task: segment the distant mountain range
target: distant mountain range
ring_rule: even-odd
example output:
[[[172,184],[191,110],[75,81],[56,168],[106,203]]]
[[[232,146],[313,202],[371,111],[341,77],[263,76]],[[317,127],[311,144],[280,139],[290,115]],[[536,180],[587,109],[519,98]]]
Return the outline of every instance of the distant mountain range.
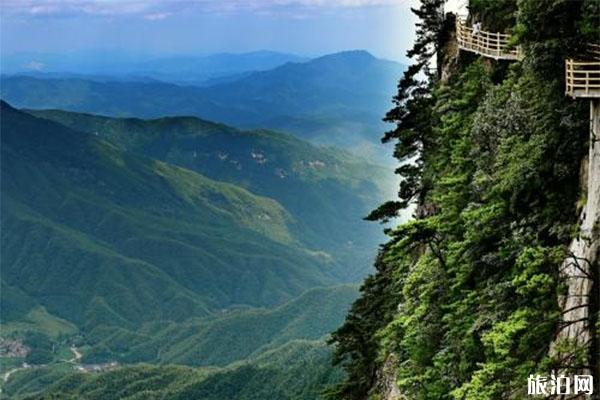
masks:
[[[340,324],[357,293],[356,283],[368,272],[378,244],[384,240],[381,227],[361,220],[396,187],[391,169],[368,160],[368,150],[374,148],[384,128],[380,120],[390,102],[391,90],[403,66],[358,51],[341,53],[307,61],[280,54],[219,55],[211,58],[146,61],[151,74],[127,75],[106,71],[40,72],[1,77],[0,95],[20,108],[0,100],[0,200],[1,246],[0,313],[2,336],[31,350],[25,357],[0,357],[0,372],[11,376],[0,383],[1,392],[11,398],[120,399],[238,399],[315,400],[324,386],[340,380],[341,370],[330,366],[331,351],[325,343],[328,334]],[[99,375],[73,373],[73,365],[119,362],[119,369]],[[168,80],[173,66],[190,67],[187,84]],[[20,368],[24,360],[35,367]],[[202,83],[190,81],[203,74]]]
[[[271,69],[289,62],[299,62],[308,60],[296,55],[270,51],[257,51],[245,53],[222,53],[194,56],[188,55],[161,57],[139,54],[123,53],[112,51],[89,51],[64,54],[21,53],[3,56],[0,62],[0,68],[4,73],[15,74],[25,74],[34,76],[59,77],[87,76],[95,80],[125,80],[134,81],[159,80],[174,83],[183,83],[203,86],[207,81],[216,80],[255,71],[261,71]]]
[[[116,116],[130,116],[153,118],[168,115],[188,115],[221,122],[243,128],[267,128],[283,130],[316,142],[352,149],[365,155],[373,155],[373,151],[386,127],[381,120],[390,105],[396,82],[403,68],[401,64],[378,59],[363,51],[337,53],[305,62],[288,63],[267,71],[244,73],[234,78],[223,78],[206,87],[183,86],[167,83],[148,81],[106,81],[75,78],[43,78],[26,76],[2,76],[0,91],[2,98],[19,107],[36,108],[54,108]]]

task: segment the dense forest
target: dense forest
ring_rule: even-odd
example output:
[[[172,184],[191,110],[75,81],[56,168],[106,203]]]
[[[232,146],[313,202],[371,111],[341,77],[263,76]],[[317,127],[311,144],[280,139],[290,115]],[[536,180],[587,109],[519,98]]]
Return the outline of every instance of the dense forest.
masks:
[[[414,60],[398,83],[382,141],[394,152],[399,195],[370,212],[389,190],[392,171],[365,158],[379,148],[369,136],[384,124],[377,118],[394,89],[392,83],[403,66],[357,51],[283,64],[268,70],[244,70],[192,88],[180,83],[36,75],[0,77],[2,272],[0,286],[2,345],[12,353],[0,355],[1,397],[34,400],[67,399],[362,400],[520,400],[527,398],[531,375],[594,375],[597,393],[600,378],[599,329],[600,177],[600,99],[566,97],[565,60],[597,58],[588,45],[600,42],[600,0],[468,0],[466,26],[506,34],[512,58],[488,57],[460,46],[456,28],[459,17],[447,0],[419,0],[415,42],[407,55]],[[383,237],[373,270],[368,270]],[[198,118],[206,116],[237,127]],[[373,160],[386,158],[383,149]]]
[[[65,399],[71,392],[76,398],[123,399],[130,395],[160,398],[212,398],[260,399],[264,397],[314,400],[323,386],[337,381],[341,371],[330,368],[330,352],[323,339],[341,323],[358,290],[349,277],[351,257],[358,267],[368,244],[359,245],[369,234],[343,215],[370,209],[360,203],[376,192],[369,176],[383,170],[334,149],[323,149],[284,134],[266,131],[243,131],[193,118],[165,118],[157,120],[116,119],[55,111],[36,113],[49,119],[37,117],[0,101],[1,157],[2,275],[0,293],[2,327],[0,365],[2,398],[19,399],[45,392]],[[309,209],[330,208],[331,198],[338,199],[338,224],[330,224],[325,217],[311,224]],[[349,232],[356,246],[335,245],[325,234]],[[323,160],[334,168],[312,167],[307,160]],[[349,261],[333,258],[344,250]],[[285,180],[277,172],[286,170]],[[302,192],[303,204],[296,200]]]
[[[323,388],[341,381],[342,368],[331,368],[332,347],[325,344],[329,334],[342,323],[384,237],[379,226],[360,219],[392,193],[393,169],[366,156],[382,146],[371,133],[377,132],[403,65],[373,57],[367,51],[350,51],[280,65],[264,71],[251,70],[197,87],[124,76],[93,76],[65,71],[47,74],[0,75],[0,176],[1,270],[0,287],[0,392],[3,398],[79,398],[86,399],[169,398],[316,400]],[[250,130],[238,120],[235,127],[204,119],[216,110],[231,117],[254,114],[270,122]],[[321,145],[319,130],[347,139],[344,148]],[[228,56],[230,67],[243,68],[248,55]],[[355,145],[363,149],[362,156],[353,151]],[[190,77],[181,68],[176,76]],[[286,126],[286,132],[270,130]]]
[[[389,221],[411,202],[418,206],[413,220],[388,231],[390,241],[380,250],[375,273],[367,279],[343,326],[333,334],[336,362],[346,368],[347,380],[327,392],[331,399],[526,399],[529,374],[548,375],[553,369],[568,374],[598,371],[597,338],[581,344],[578,340],[557,340],[564,323],[561,299],[568,287],[559,270],[569,252],[568,245],[578,234],[578,217],[586,204],[585,177],[599,172],[586,170],[589,141],[589,101],[565,97],[565,58],[583,58],[587,43],[597,43],[600,36],[600,2],[595,0],[577,1],[500,0],[496,1],[470,0],[468,7],[470,22],[479,21],[485,30],[511,33],[511,46],[519,46],[524,56],[518,61],[495,60],[457,49],[454,14],[444,12],[444,0],[423,0],[415,12],[420,19],[414,46],[408,53],[415,61],[399,83],[394,107],[385,118],[396,126],[382,140],[394,143],[401,181],[398,200],[385,203],[367,217],[372,220]],[[594,286],[585,329],[593,331],[598,325],[597,311],[598,285]],[[591,260],[592,279],[597,280],[598,264]],[[597,220],[590,241],[598,243]]]

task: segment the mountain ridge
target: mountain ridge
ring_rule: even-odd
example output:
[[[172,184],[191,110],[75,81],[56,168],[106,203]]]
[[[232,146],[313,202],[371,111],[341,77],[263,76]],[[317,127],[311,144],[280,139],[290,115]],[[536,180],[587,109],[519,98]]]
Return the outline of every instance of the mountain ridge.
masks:
[[[244,187],[254,193],[274,199],[284,206],[294,217],[294,227],[301,229],[305,245],[311,248],[329,251],[337,247],[338,257],[346,257],[348,275],[363,276],[358,266],[371,259],[372,249],[382,237],[377,226],[364,222],[356,216],[366,215],[383,197],[391,184],[392,174],[385,169],[342,151],[314,146],[291,135],[263,130],[246,131],[192,117],[167,117],[151,120],[131,118],[116,118],[54,110],[28,110],[34,115],[52,120],[111,142],[124,150],[196,171],[210,178]],[[343,244],[352,242],[358,245],[365,243],[363,255],[357,258],[357,252]],[[330,201],[333,197],[345,207],[332,207]]]
[[[55,108],[113,116],[151,118],[173,115],[192,115],[208,120],[214,120],[242,128],[266,128],[282,130],[316,142],[366,152],[379,144],[379,138],[385,127],[381,120],[393,94],[393,87],[404,66],[394,62],[377,59],[365,52],[357,51],[325,56],[302,63],[288,63],[266,71],[254,72],[232,81],[225,81],[209,87],[196,87],[154,82],[101,82],[78,79],[43,79],[28,77],[2,77],[1,97],[20,108]]]
[[[15,286],[47,308],[50,313],[83,325],[105,324],[109,315],[112,322],[132,327],[145,319],[180,318],[191,315],[206,315],[208,309],[235,303],[274,304],[301,292],[303,279],[307,288],[322,282],[334,282],[324,262],[289,241],[277,226],[285,221],[285,211],[272,200],[260,198],[230,184],[216,183],[191,171],[128,155],[91,135],[77,133],[63,126],[19,112],[2,103],[2,156],[3,281],[10,286]],[[227,275],[248,276],[242,270],[254,267],[252,279],[220,288],[214,284]],[[78,282],[78,293],[88,300],[69,303],[63,293],[69,293],[70,278]],[[158,310],[176,309],[177,313],[139,313],[145,305],[156,305]],[[264,231],[248,231],[246,218],[252,218],[251,226],[273,225]],[[132,292],[125,284],[135,276],[141,286]],[[273,281],[273,286],[264,286],[257,281],[262,269],[264,278]],[[177,254],[180,260],[164,258],[166,254]],[[248,215],[248,207],[255,207],[258,213]],[[215,250],[229,247],[231,255]],[[289,272],[297,278],[280,280]],[[277,242],[269,235],[283,235]],[[228,235],[223,236],[221,229],[227,229]],[[203,278],[213,276],[213,283]],[[97,286],[98,281],[109,286]],[[41,276],[39,267],[46,271]],[[92,291],[86,295],[84,288]]]
[[[207,80],[222,78],[236,74],[273,68],[291,61],[302,61],[307,59],[297,55],[266,50],[259,50],[250,52],[236,53],[219,53],[199,55],[177,55],[163,56],[122,54],[109,51],[90,51],[66,55],[31,53],[23,53],[4,56],[1,62],[2,70],[14,74],[21,74],[44,73],[67,76],[73,73],[101,77],[113,76],[121,80],[138,80],[142,77],[175,83],[183,83],[204,85]],[[40,66],[39,71],[28,70],[27,66],[33,61]]]

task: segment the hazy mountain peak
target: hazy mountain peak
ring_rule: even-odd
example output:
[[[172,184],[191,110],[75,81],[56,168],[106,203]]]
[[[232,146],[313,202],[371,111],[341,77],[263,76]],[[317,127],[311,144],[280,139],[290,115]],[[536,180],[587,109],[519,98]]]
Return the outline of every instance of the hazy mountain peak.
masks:
[[[2,99],[0,99],[0,111],[5,111],[14,110],[14,108],[7,103],[7,102]]]
[[[326,55],[315,59],[314,61],[323,60],[353,60],[357,61],[360,60],[371,61],[377,59],[372,54],[365,50],[347,50],[349,51],[344,51]]]

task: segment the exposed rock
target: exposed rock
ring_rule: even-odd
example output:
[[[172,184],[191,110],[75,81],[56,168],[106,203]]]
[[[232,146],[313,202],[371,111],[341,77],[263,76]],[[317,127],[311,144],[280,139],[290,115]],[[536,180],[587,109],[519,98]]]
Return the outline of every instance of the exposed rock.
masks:
[[[79,365],[75,367],[76,371],[87,373],[96,373],[117,370],[119,366],[118,362],[109,362],[111,363],[97,364],[91,364]]]
[[[456,22],[456,16],[451,13],[447,13],[445,21],[445,31],[447,35],[447,40],[444,41],[444,45],[440,48],[437,54],[437,69],[439,72],[439,79],[442,84],[447,84],[451,76],[456,76],[455,72],[457,71],[459,63],[458,64],[460,54],[456,37],[456,32],[454,28]]]
[[[551,347],[551,354],[560,361],[560,366],[569,374],[593,374],[591,363],[594,358],[592,351],[595,339],[594,333],[593,308],[597,307],[599,298],[597,280],[599,275],[600,231],[600,101],[591,101],[591,125],[590,130],[591,136],[587,164],[587,168],[582,168],[583,175],[587,177],[587,183],[584,187],[583,193],[586,199],[586,203],[581,213],[579,234],[571,243],[568,256],[561,265],[560,274],[567,288],[566,294],[559,298],[559,305],[562,311],[562,316],[559,330]]]
[[[383,400],[409,400],[404,396],[402,395],[396,383],[396,357],[392,354],[390,354],[385,361],[381,369],[377,371],[376,380],[371,393],[377,395],[377,398]]]
[[[251,157],[259,164],[264,164],[268,161],[264,154],[264,153],[257,151],[253,151],[255,150],[251,151]]]
[[[0,337],[0,357],[8,357],[19,358],[26,357],[30,351],[30,348],[23,344],[22,340],[16,339],[8,339]]]

